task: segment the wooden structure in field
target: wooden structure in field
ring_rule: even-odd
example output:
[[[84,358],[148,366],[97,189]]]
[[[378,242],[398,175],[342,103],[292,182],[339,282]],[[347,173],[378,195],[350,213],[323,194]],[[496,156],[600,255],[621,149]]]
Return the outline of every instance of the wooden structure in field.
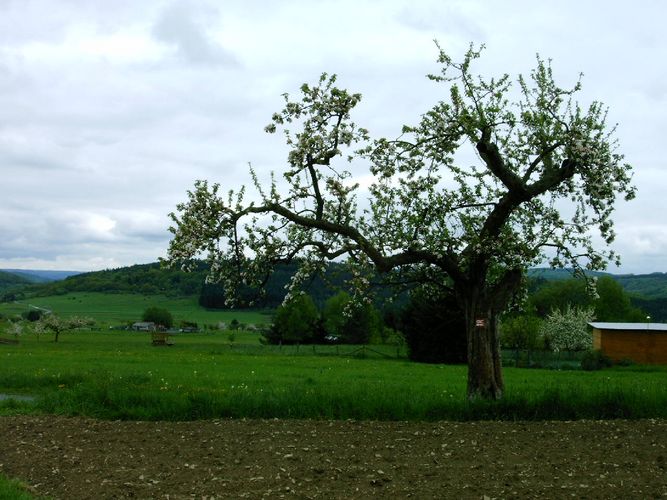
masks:
[[[165,331],[158,331],[160,330],[151,332],[151,340],[153,346],[169,346],[173,345],[173,342],[170,342],[168,333]]]
[[[610,358],[616,361],[626,359],[643,364],[667,364],[667,324],[661,323],[613,323],[593,322],[588,324],[593,328],[593,348],[601,351]]]

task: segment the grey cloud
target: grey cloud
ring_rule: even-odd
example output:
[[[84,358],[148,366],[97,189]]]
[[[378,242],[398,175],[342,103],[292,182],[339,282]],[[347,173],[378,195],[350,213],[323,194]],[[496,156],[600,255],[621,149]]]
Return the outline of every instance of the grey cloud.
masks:
[[[658,80],[656,79],[646,82],[643,86],[642,90],[645,96],[656,104],[661,101],[667,100],[667,83],[663,77],[662,79]]]
[[[0,0],[0,44],[17,45],[30,42],[51,43],[61,42],[66,36],[73,23],[88,25],[101,32],[112,32],[150,14],[162,1],[115,0],[111,3],[107,0],[61,0],[44,2],[40,0]]]
[[[56,144],[51,144],[21,136],[19,141],[13,141],[3,136],[1,129],[0,132],[0,171],[15,168],[37,170],[59,170],[63,171],[76,170],[76,164],[66,161],[67,155],[66,149]]]
[[[474,19],[469,13],[462,12],[450,3],[439,2],[430,5],[414,4],[404,8],[397,14],[397,19],[401,24],[420,31],[427,31],[431,36],[442,35],[460,35],[471,41],[478,41],[486,39],[485,31]]]
[[[53,157],[25,152],[18,151],[12,152],[0,151],[0,163],[5,169],[13,167],[24,168],[35,170],[50,170],[54,169],[63,170],[74,170],[72,165],[55,160]]]
[[[39,3],[28,0],[24,1],[13,1],[1,0],[0,5],[0,43],[14,44],[36,40],[50,41],[62,39],[67,24],[61,16],[62,10],[57,8],[50,10],[48,16],[40,15],[43,8]]]
[[[196,13],[189,4],[182,2],[177,2],[165,9],[153,27],[152,33],[158,40],[173,45],[180,56],[188,62],[196,64],[209,64],[227,66],[238,66],[238,61],[234,55],[213,40],[207,33],[204,24],[196,18]]]
[[[47,259],[55,255],[86,254],[91,258],[100,252],[95,247],[102,245],[109,250],[109,255],[118,252],[129,253],[133,247],[139,253],[148,248],[153,249],[148,260],[155,260],[161,253],[161,249],[165,248],[169,238],[166,215],[151,214],[144,211],[136,212],[129,210],[118,211],[90,210],[58,210],[57,206],[51,205],[39,211],[30,212],[11,210],[0,210],[0,232],[4,235],[0,247],[0,261],[15,258],[28,258]]]

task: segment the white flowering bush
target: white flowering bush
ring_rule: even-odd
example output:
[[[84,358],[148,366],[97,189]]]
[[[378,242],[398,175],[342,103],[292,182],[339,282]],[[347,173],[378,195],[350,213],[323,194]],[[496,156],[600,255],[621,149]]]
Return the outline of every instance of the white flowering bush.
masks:
[[[589,331],[588,327],[588,323],[594,319],[594,312],[592,308],[578,308],[569,306],[563,311],[556,309],[549,314],[541,327],[540,332],[544,339],[546,344],[555,352],[566,351],[580,351],[592,349],[592,335]]]
[[[17,339],[17,338],[24,333],[24,323],[21,321],[15,321],[9,323],[7,327],[5,328],[5,332],[12,335]]]

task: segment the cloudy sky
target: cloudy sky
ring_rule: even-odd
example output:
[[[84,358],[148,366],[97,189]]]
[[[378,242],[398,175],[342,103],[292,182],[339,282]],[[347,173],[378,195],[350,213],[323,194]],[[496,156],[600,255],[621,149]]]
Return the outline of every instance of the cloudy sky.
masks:
[[[618,207],[616,218],[618,237],[614,247],[623,255],[623,267],[611,271],[633,273],[667,271],[667,157],[662,151],[667,124],[667,37],[664,27],[667,4],[659,0],[607,1],[376,0],[193,1],[181,0],[0,0],[0,268],[60,269],[86,271],[150,262],[164,255],[169,239],[167,216],[198,178],[221,182],[225,188],[247,183],[249,161],[261,175],[281,168],[286,152],[279,137],[262,132],[272,113],[282,107],[281,93],[297,93],[301,82],[314,82],[322,71],[339,74],[339,85],[364,94],[355,119],[374,134],[395,137],[403,123],[415,123],[423,112],[443,97],[444,88],[427,80],[424,75],[438,71],[434,38],[453,55],[461,55],[471,41],[488,46],[478,69],[486,75],[529,73],[537,53],[553,60],[554,73],[563,86],[574,84],[580,71],[584,73],[582,101],[599,99],[610,107],[610,122],[617,123],[621,151],[634,167],[638,198]]]

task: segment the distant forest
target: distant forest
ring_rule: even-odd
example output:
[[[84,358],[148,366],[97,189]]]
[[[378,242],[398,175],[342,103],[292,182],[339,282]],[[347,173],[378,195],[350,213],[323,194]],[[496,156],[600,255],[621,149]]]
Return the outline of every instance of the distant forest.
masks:
[[[79,274],[62,280],[39,284],[34,284],[22,277],[7,273],[0,273],[0,282],[6,274],[6,286],[0,288],[0,299],[7,301],[17,300],[33,296],[43,296],[60,295],[72,292],[132,293],[144,295],[159,294],[176,297],[199,295],[199,304],[207,308],[225,308],[225,296],[221,285],[215,284],[205,284],[208,266],[202,262],[193,272],[162,268],[159,263],[137,265],[115,269]],[[281,303],[285,294],[285,287],[297,269],[298,263],[278,265],[268,280],[261,295],[254,290],[248,289],[240,291],[241,307],[246,306],[252,301],[257,308],[275,308]],[[336,294],[349,275],[340,264],[330,264],[325,277],[315,277],[311,282],[306,284],[305,289],[318,306],[322,306],[328,298]]]
[[[631,296],[640,297],[647,299],[659,298],[663,298],[667,299],[667,273],[658,272],[647,274],[615,274],[599,272],[590,272],[593,277],[610,276],[620,284]],[[534,279],[541,278],[548,281],[555,280],[559,280],[572,278],[572,274],[569,270],[559,269],[537,268],[529,270],[529,276]]]
[[[17,274],[0,271],[0,290],[4,290],[9,288],[26,285],[27,285],[33,282],[23,276]]]
[[[0,271],[0,301],[10,301],[35,296],[59,295],[72,292],[135,293],[144,295],[161,294],[169,296],[198,296],[200,305],[209,308],[225,308],[225,298],[221,285],[205,284],[207,265],[202,262],[195,271],[188,273],[175,269],[163,269],[159,263],[146,264],[81,274],[57,281],[35,284],[24,276]],[[599,276],[610,276],[620,284],[630,297],[633,305],[650,315],[654,321],[667,321],[667,273],[656,273],[641,275],[615,275],[603,273],[595,273]],[[337,294],[349,276],[343,266],[334,263],[330,265],[324,278],[316,276],[306,287],[306,291],[320,308],[330,296]],[[285,292],[285,286],[297,268],[297,263],[278,265],[266,284],[263,296],[253,306],[260,308],[275,308],[281,303]],[[534,293],[550,281],[570,279],[572,275],[568,270],[531,269],[529,273],[529,292]],[[251,290],[244,290],[239,294],[246,305],[258,295]],[[381,290],[380,296],[389,296],[388,290]]]
[[[61,280],[6,289],[4,294],[22,297],[59,295],[74,292],[135,293],[144,295],[161,294],[172,296],[189,296],[199,294],[206,274],[206,268],[203,264],[194,273],[186,273],[179,270],[163,269],[158,262],[153,264],[136,265],[109,270],[98,271],[74,275]]]

